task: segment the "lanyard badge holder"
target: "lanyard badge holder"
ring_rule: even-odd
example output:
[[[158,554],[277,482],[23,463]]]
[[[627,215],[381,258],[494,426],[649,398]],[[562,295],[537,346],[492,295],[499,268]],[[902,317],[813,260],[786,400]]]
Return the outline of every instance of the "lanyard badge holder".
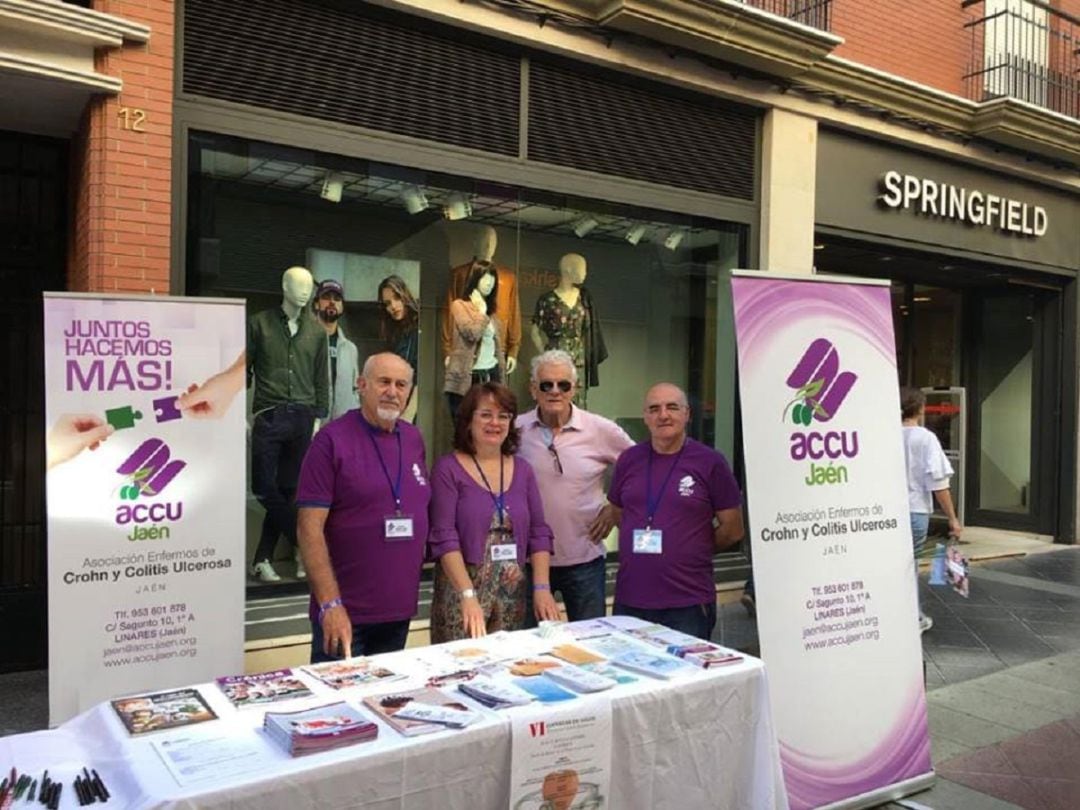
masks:
[[[645,528],[633,530],[632,551],[636,554],[649,554],[658,555],[663,553],[663,530],[652,528],[653,521],[660,504],[661,499],[685,447],[685,441],[675,458],[655,496],[651,490],[651,471],[654,453],[653,449],[649,447],[649,453],[645,485],[647,519]]]
[[[398,465],[396,481],[391,479],[386,463],[375,439],[374,433],[368,427],[368,433],[370,437],[391,492],[395,505],[395,514],[383,516],[384,526],[384,539],[391,542],[398,541],[407,541],[413,539],[414,535],[412,515],[403,514],[401,502],[403,461],[402,443],[400,431],[395,430],[398,447]]]
[[[498,527],[494,531],[498,533],[502,539],[513,536],[512,531],[505,526],[505,510],[504,458],[500,455],[500,489],[497,496],[493,490],[475,456],[472,457],[475,466],[494,503],[498,519]],[[517,547],[516,542],[503,542],[490,545],[491,553],[491,561],[496,562],[517,562]]]

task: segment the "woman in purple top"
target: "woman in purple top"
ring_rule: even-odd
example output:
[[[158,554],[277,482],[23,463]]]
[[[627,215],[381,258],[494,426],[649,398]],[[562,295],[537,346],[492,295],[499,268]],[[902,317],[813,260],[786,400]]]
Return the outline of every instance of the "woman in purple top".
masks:
[[[541,500],[532,468],[515,454],[519,438],[514,422],[518,410],[515,395],[502,384],[489,382],[473,386],[461,402],[455,418],[454,452],[439,459],[433,468],[429,542],[433,556],[440,561],[435,572],[431,624],[432,644],[499,631],[523,628],[526,605],[525,561],[531,564],[534,609],[538,619],[558,619],[558,612],[550,590],[549,572],[552,532],[544,520]]]

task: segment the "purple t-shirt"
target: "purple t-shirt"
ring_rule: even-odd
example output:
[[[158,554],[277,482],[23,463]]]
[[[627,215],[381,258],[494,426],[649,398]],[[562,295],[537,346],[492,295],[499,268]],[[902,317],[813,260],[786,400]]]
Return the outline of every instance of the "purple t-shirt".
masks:
[[[430,545],[432,556],[438,558],[453,550],[461,551],[466,563],[475,564],[482,562],[483,550],[495,510],[492,494],[468,474],[453,453],[437,459],[432,470],[431,526]],[[542,503],[533,470],[527,462],[519,457],[514,460],[513,478],[505,494],[505,506],[512,525],[518,565],[523,565],[533,552],[553,550],[552,531],[545,522]],[[497,492],[499,483],[495,480],[490,482]]]
[[[324,529],[331,562],[347,612],[354,623],[372,623],[407,620],[416,613],[420,577],[428,531],[428,509],[432,491],[428,483],[423,438],[416,427],[400,420],[392,434],[371,426],[356,409],[324,426],[314,437],[301,467],[296,499],[297,506],[330,508]],[[406,540],[386,540],[384,519],[396,512],[391,482],[396,483],[400,458],[402,514],[413,519],[413,538]],[[318,609],[312,596],[311,614],[314,621]]]
[[[619,536],[619,562],[615,598],[617,602],[641,609],[677,608],[713,602],[716,598],[713,573],[714,535],[712,520],[715,512],[742,506],[741,494],[727,461],[721,453],[688,437],[681,454],[656,454],[647,440],[627,450],[617,460],[608,497],[609,501],[622,509]],[[651,495],[658,503],[651,528],[662,530],[662,554],[633,552],[633,531],[646,528],[648,518],[646,484],[650,454],[652,458]]]

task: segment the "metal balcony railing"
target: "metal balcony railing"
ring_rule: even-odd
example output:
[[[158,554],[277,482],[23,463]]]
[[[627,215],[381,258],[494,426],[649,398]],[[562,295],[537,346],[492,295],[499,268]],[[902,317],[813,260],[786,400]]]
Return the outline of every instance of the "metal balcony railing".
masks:
[[[830,7],[832,0],[741,0],[746,4],[785,18],[825,31],[830,30]]]
[[[1017,99],[1075,118],[1080,118],[1080,19],[1056,9],[1041,0],[962,0],[962,8],[976,15],[964,25],[970,36],[970,53],[967,71],[963,77],[967,96],[977,102],[1006,97]]]

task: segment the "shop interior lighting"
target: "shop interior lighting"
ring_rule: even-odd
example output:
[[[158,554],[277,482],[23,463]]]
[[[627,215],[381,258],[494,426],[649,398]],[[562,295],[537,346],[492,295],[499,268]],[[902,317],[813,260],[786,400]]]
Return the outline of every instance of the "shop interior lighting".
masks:
[[[402,193],[401,198],[405,208],[409,214],[415,215],[429,208],[430,204],[428,199],[423,189],[417,186],[407,186]]]
[[[334,203],[340,202],[342,195],[344,183],[344,179],[341,174],[329,170],[325,175],[320,193],[321,198]]]
[[[686,230],[674,230],[666,238],[663,245],[669,250],[673,251],[677,250],[680,245],[686,237]]]
[[[468,218],[472,214],[472,210],[470,202],[464,195],[459,194],[455,194],[448,198],[443,207],[443,215],[445,219],[454,221]]]
[[[632,245],[637,245],[644,236],[648,228],[643,224],[638,223],[628,230],[625,236],[627,242]]]
[[[599,225],[598,221],[591,217],[584,217],[573,224],[573,232],[580,238],[584,238],[586,236]]]
[[[932,302],[932,298],[928,296],[916,296],[913,298],[913,302],[918,303]]]

